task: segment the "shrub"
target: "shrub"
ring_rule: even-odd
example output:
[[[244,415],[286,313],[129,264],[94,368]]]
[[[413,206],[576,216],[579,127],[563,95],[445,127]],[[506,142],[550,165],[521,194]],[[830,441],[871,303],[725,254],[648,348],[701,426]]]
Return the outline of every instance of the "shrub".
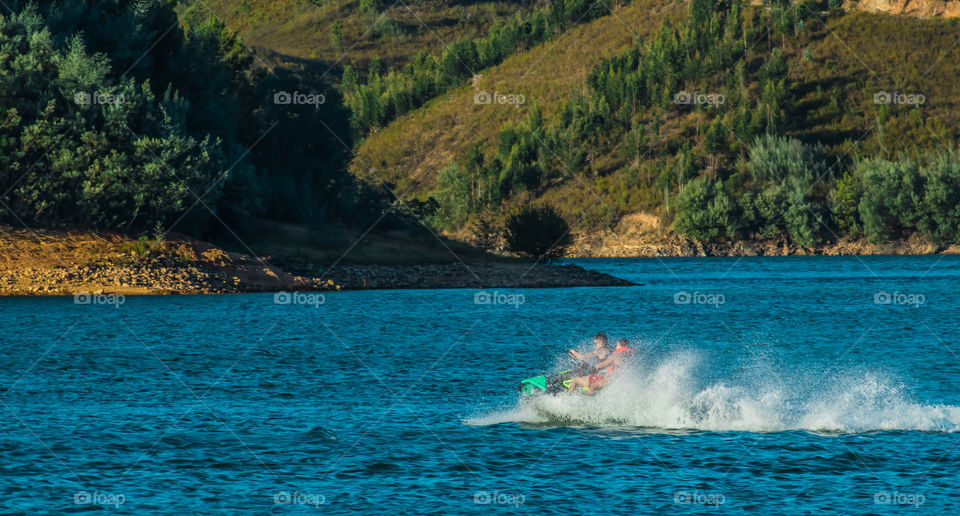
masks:
[[[509,217],[506,224],[506,238],[509,249],[515,252],[531,256],[549,261],[562,255],[564,251],[572,242],[569,226],[556,209],[548,205],[537,207],[527,206]]]
[[[831,195],[831,203],[834,220],[841,233],[856,236],[862,232],[862,222],[859,217],[858,205],[863,194],[861,184],[858,178],[848,172],[837,180]]]
[[[470,228],[471,238],[472,245],[484,250],[492,251],[501,248],[504,230],[500,221],[489,214],[485,213],[479,215]]]
[[[440,171],[436,180],[437,184],[436,196],[439,203],[439,209],[436,214],[435,221],[439,226],[446,228],[457,228],[463,225],[470,213],[471,185],[469,179],[456,164],[451,164]]]
[[[676,217],[674,221],[674,229],[680,233],[700,241],[710,241],[722,235],[732,237],[736,230],[732,213],[732,205],[729,198],[722,189],[722,185],[715,184],[706,177],[700,177],[690,183],[678,194],[676,208]]]
[[[765,135],[756,138],[749,149],[749,156],[746,167],[753,179],[758,182],[783,182],[790,178],[804,179],[809,182],[821,177],[827,170],[824,148],[820,144],[812,145],[807,145],[795,139],[772,135]]]
[[[820,205],[811,201],[808,195],[808,186],[801,181],[793,181],[787,192],[787,209],[783,217],[787,233],[793,240],[807,248],[813,247],[817,241],[816,234],[823,219],[823,214]]]
[[[893,237],[902,237],[904,232],[915,228],[918,218],[917,202],[922,194],[920,182],[921,178],[915,162],[907,158],[902,158],[896,162],[880,159],[875,159],[860,161],[855,166],[855,173],[862,177],[864,188],[864,194],[859,205],[859,213],[864,225],[864,233],[871,242],[878,243]]]
[[[939,244],[948,244],[960,241],[960,162],[956,152],[952,150],[933,156],[927,155],[928,162],[922,171],[925,179],[924,191],[918,228],[928,239]]]

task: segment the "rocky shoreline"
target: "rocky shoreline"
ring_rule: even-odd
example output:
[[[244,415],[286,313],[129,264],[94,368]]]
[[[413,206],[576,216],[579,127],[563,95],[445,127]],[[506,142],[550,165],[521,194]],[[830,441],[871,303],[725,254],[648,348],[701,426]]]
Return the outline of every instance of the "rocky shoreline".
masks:
[[[155,294],[215,294],[256,292],[466,288],[485,289],[602,286],[629,286],[629,281],[577,266],[485,261],[481,262],[417,265],[364,265],[342,264],[327,266],[228,252],[202,241],[180,235],[163,242],[142,243],[117,234],[95,234],[87,232],[46,232],[43,236],[29,231],[0,227],[0,296],[28,296],[94,294],[150,295]],[[629,257],[820,256],[960,254],[960,246],[943,247],[934,245],[917,236],[897,242],[874,245],[861,240],[843,240],[808,249],[786,240],[699,243],[666,231],[596,233],[579,236],[567,254],[570,258]]]
[[[630,282],[577,266],[495,262],[418,265],[338,265],[331,267],[308,264],[289,264],[267,257],[258,257],[224,251],[210,244],[180,235],[162,242],[137,242],[121,235],[78,232],[48,232],[43,235],[0,227],[0,296],[104,294],[140,295],[159,294],[212,294],[258,292],[354,290],[362,289],[525,288],[592,286],[627,286]]]
[[[960,254],[960,246],[939,246],[929,242],[917,235],[901,240],[878,244],[872,244],[863,239],[842,239],[821,244],[812,248],[806,248],[784,238],[764,240],[748,240],[708,243],[698,242],[669,232],[634,234],[618,234],[610,231],[580,236],[566,254],[573,258],[671,257],[739,257],[762,256],[844,256],[901,255]]]

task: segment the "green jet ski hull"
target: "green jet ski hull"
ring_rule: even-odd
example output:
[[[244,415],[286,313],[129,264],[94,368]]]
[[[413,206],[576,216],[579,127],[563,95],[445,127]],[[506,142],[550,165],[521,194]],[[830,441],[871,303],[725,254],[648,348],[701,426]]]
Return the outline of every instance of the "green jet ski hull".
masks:
[[[518,385],[518,391],[525,396],[531,396],[541,394],[555,394],[567,391],[573,378],[587,374],[589,374],[589,368],[585,364],[573,369],[565,370],[555,374],[547,375],[539,375],[522,380]],[[583,387],[579,390],[586,392],[587,388]]]

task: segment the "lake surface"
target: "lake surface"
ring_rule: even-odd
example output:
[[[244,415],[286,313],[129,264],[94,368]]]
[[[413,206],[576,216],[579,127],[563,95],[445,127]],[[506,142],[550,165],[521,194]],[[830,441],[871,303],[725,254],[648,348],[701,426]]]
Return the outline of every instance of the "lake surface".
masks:
[[[0,504],[4,512],[51,513],[108,509],[122,512],[277,513],[582,513],[743,512],[830,513],[954,512],[960,504],[960,257],[793,258],[584,260],[575,262],[643,284],[635,287],[516,290],[367,291],[291,297],[264,295],[107,298],[0,299],[3,366],[0,370]],[[565,349],[584,346],[601,329],[614,338],[629,337],[638,349],[635,364],[598,396],[566,395],[520,399],[515,389],[520,379],[564,366]]]

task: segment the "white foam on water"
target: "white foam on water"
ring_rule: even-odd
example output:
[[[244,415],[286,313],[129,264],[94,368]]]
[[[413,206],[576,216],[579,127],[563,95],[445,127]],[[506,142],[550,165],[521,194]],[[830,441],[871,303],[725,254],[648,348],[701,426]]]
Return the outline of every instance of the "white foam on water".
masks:
[[[877,372],[863,369],[805,371],[801,368],[780,371],[762,357],[728,377],[710,378],[708,374],[710,365],[702,362],[694,352],[674,353],[659,361],[640,360],[637,367],[624,371],[605,389],[594,396],[575,394],[544,395],[519,399],[514,406],[466,419],[468,425],[486,425],[512,422],[538,424],[641,427],[654,429],[683,430],[772,432],[794,430],[852,433],[887,430],[946,432],[960,431],[960,406],[920,403],[912,400],[900,383]]]

